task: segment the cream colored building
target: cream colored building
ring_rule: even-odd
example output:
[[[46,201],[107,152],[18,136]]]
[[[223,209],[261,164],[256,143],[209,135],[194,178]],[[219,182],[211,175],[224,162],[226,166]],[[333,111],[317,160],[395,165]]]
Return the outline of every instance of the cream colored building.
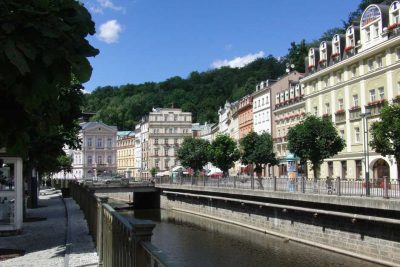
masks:
[[[122,175],[127,178],[132,176],[135,172],[136,167],[135,166],[135,156],[134,152],[135,148],[135,132],[130,131],[117,132],[117,143],[116,141],[117,149],[117,170],[118,174]]]
[[[288,155],[287,144],[287,134],[290,128],[294,126],[304,118],[305,112],[304,89],[299,85],[299,80],[304,75],[296,71],[292,71],[292,72],[282,77],[275,83],[270,86],[272,115],[272,135],[274,142],[274,151],[279,161],[279,165],[275,166],[274,167],[273,175],[279,177],[287,175],[286,164],[287,166],[286,157]]]
[[[142,145],[142,175],[145,177],[150,177],[150,171],[152,168],[156,168],[158,173],[170,170],[175,166],[179,166],[179,162],[176,157],[177,150],[182,143],[184,138],[192,136],[192,114],[189,112],[184,112],[180,109],[174,108],[161,108],[159,109],[155,109],[143,120],[141,125]]]
[[[363,132],[369,129],[371,123],[379,119],[380,111],[384,102],[391,102],[400,92],[400,30],[398,26],[400,1],[393,1],[390,6],[382,5],[369,5],[362,15],[359,25],[354,24],[348,27],[344,35],[335,35],[330,42],[322,42],[318,48],[311,48],[306,62],[308,67],[307,76],[300,81],[305,86],[306,111],[317,116],[325,116],[332,120],[341,136],[346,140],[346,147],[341,153],[323,163],[320,177],[339,177],[349,179],[364,178],[365,169]],[[392,156],[384,157],[369,148],[369,159],[367,163],[371,179],[376,180],[385,176],[397,178],[396,162]],[[363,127],[365,121],[361,116],[369,111],[368,128]]]

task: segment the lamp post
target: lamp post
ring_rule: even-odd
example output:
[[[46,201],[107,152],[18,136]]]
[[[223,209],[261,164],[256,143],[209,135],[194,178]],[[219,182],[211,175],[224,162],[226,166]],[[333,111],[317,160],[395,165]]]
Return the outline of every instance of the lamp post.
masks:
[[[369,175],[369,159],[368,140],[368,116],[372,113],[368,110],[366,110],[365,113],[361,113],[360,116],[362,118],[363,122],[363,141],[364,153],[365,173],[366,192],[366,196],[370,196],[370,192]]]

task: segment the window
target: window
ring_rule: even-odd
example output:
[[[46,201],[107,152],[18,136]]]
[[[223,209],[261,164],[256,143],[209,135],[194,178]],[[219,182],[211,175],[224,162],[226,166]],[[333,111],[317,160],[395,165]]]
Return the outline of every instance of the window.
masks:
[[[174,142],[176,145],[179,144],[178,141],[178,139],[175,139]]]
[[[329,103],[325,103],[325,114],[330,114],[330,104]]]
[[[338,99],[338,104],[339,110],[343,110],[344,106],[344,104],[343,99]]]
[[[377,38],[379,35],[379,27],[378,23],[376,23],[373,25],[374,33],[374,38]]]
[[[92,138],[88,138],[87,141],[87,146],[90,147],[92,146]]]
[[[264,105],[264,98],[262,98],[262,105]]]
[[[87,159],[87,164],[91,165],[92,163],[92,156],[88,156]]]
[[[158,170],[159,166],[159,161],[157,158],[155,161],[155,166]]]
[[[360,143],[360,129],[359,127],[355,127],[354,130],[355,136],[355,140],[354,138],[355,143]]]
[[[108,148],[111,148],[112,146],[112,139],[110,138],[107,139],[107,144]]]
[[[164,156],[168,156],[168,148],[167,148],[165,149],[164,150]]]
[[[400,48],[397,48],[396,50],[397,60],[400,60]]]
[[[358,95],[356,94],[354,95],[353,96],[353,105],[354,107],[358,107],[359,105]]]
[[[371,36],[370,28],[366,28],[364,31],[365,35],[365,39],[368,43],[369,40],[370,42]]]
[[[102,147],[102,138],[98,138],[97,141],[97,147],[100,148]]]
[[[166,113],[164,116],[164,121],[168,121],[168,115]]]
[[[169,160],[167,159],[166,158],[164,164],[166,169],[169,168]]]
[[[361,179],[362,177],[362,162],[363,161],[359,160],[354,161],[356,162],[356,179]]]
[[[341,129],[340,132],[340,137],[343,139],[345,139],[344,133],[345,135],[345,133],[343,129]]]
[[[99,164],[103,164],[102,158],[103,157],[99,155],[97,159],[97,163]]]
[[[178,119],[178,115],[175,114],[174,117],[174,121],[177,121]]]
[[[154,144],[158,144],[158,138],[157,138],[155,139],[154,140]]]
[[[164,140],[164,144],[168,145],[169,141],[168,143],[168,138],[165,138]]]
[[[154,149],[155,155],[156,156],[158,156],[159,149],[157,148]]]
[[[375,89],[373,89],[369,91],[370,95],[370,101],[372,102],[376,100]]]
[[[357,66],[353,66],[351,69],[351,72],[352,78],[356,77]]]
[[[337,80],[338,84],[340,82],[342,82],[342,71],[338,71],[336,77],[337,75]]]
[[[316,106],[312,109],[314,109],[314,115],[317,116],[318,116],[318,107]]]
[[[376,58],[377,62],[378,67],[382,67],[383,65],[382,56],[377,56],[377,60]]]
[[[368,65],[368,71],[372,71],[374,67],[373,66],[373,60],[371,59],[369,59],[367,63]]]
[[[108,156],[107,159],[107,163],[110,164],[112,163],[112,156]]]
[[[380,87],[379,89],[378,87],[379,97],[380,99],[384,99],[385,97],[384,87]]]

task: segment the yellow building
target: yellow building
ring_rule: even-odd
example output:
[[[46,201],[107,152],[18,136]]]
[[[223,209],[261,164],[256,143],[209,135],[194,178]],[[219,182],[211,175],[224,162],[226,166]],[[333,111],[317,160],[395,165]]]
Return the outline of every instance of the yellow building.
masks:
[[[379,114],[384,102],[391,101],[400,94],[400,46],[399,11],[400,5],[399,1],[393,1],[391,5],[369,5],[362,15],[359,24],[354,24],[348,27],[345,34],[335,34],[331,41],[322,42],[318,48],[310,48],[306,63],[306,77],[302,79],[301,83],[305,90],[306,111],[317,116],[324,116],[332,120],[341,136],[346,140],[346,146],[344,150],[333,158],[325,160],[321,168],[320,177],[338,177],[350,179],[364,178],[366,161],[369,169],[370,178],[376,181],[380,178],[387,176],[393,179],[397,178],[396,162],[393,156],[383,157],[369,148],[369,157],[366,156],[364,145],[368,143],[364,138],[372,139],[368,131],[369,127],[364,127],[365,122],[369,125],[379,119]]]
[[[124,131],[122,132],[118,132],[117,137],[117,170],[118,174],[122,175],[125,177],[133,177],[135,170],[135,157],[134,153],[135,145],[135,139],[133,131]]]

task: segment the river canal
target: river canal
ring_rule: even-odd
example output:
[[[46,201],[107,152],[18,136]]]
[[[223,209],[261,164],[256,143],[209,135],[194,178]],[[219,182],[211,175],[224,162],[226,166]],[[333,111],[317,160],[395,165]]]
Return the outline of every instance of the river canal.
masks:
[[[180,266],[197,267],[223,267],[282,266],[298,267],[327,266],[357,266],[368,267],[377,265],[350,257],[290,241],[288,242],[282,239],[244,228],[193,215],[179,212],[162,210],[143,210],[139,211],[125,211],[121,214],[141,219],[153,220],[156,224],[153,234],[152,243],[163,251]]]

